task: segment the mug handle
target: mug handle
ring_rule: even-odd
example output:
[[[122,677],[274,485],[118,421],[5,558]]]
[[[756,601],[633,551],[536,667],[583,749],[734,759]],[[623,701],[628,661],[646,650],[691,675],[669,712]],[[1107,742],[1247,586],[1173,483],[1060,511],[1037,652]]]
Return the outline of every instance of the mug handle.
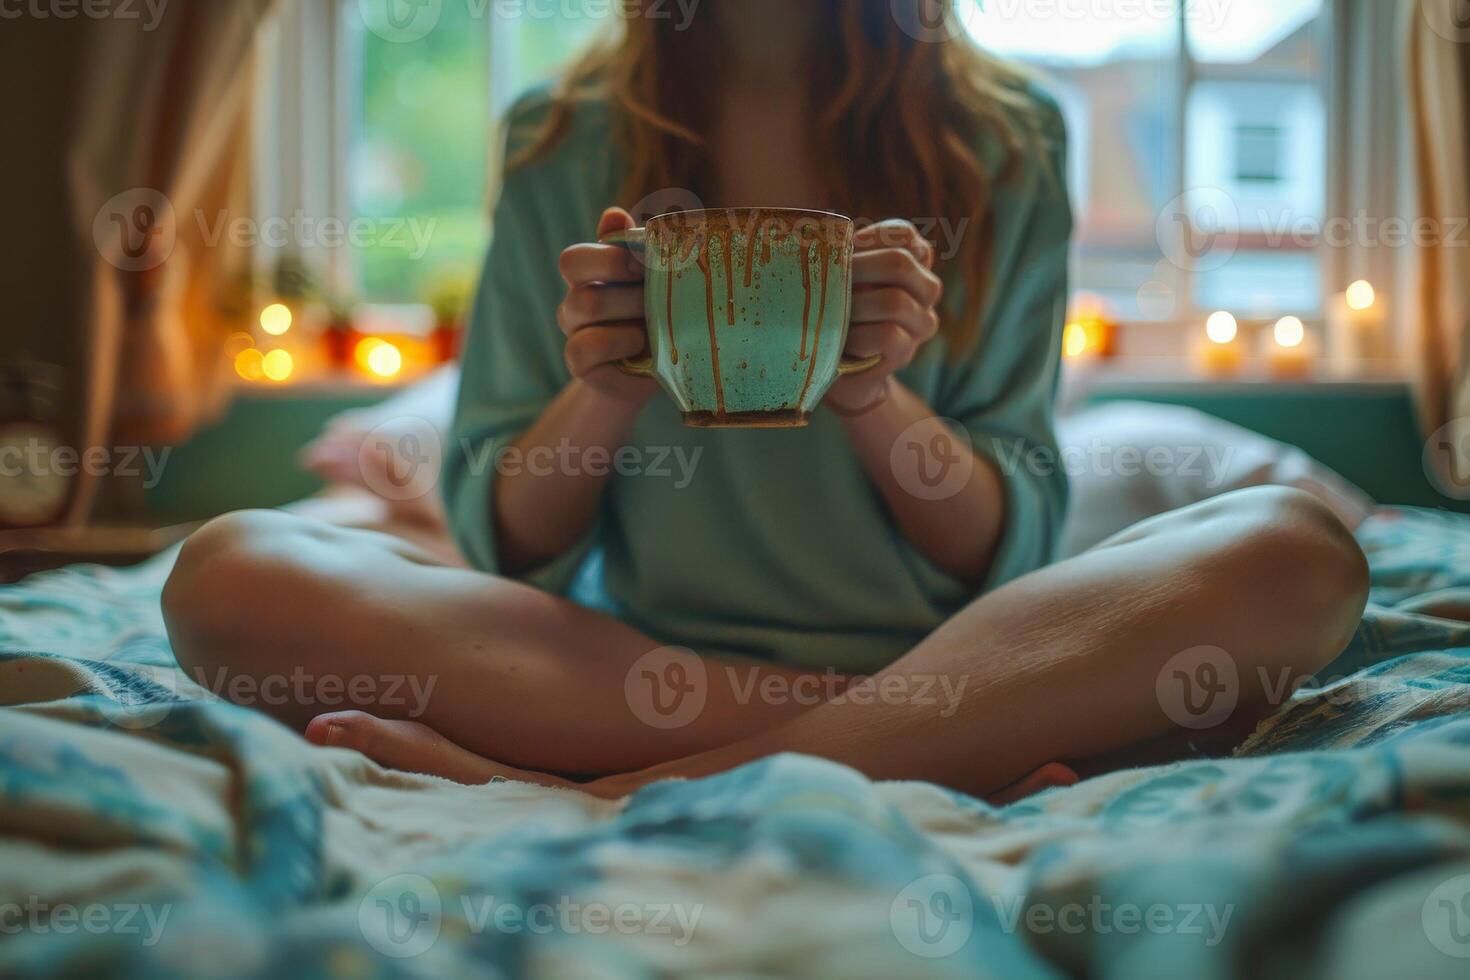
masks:
[[[612,232],[599,238],[599,243],[618,246],[626,249],[636,255],[640,255],[646,250],[647,228],[637,227],[616,232]],[[617,362],[618,369],[624,373],[632,376],[651,378],[655,377],[652,356],[623,359]]]
[[[883,355],[880,354],[861,359],[853,358],[843,358],[839,365],[838,372],[839,376],[847,376],[863,374],[877,367],[883,360]]]

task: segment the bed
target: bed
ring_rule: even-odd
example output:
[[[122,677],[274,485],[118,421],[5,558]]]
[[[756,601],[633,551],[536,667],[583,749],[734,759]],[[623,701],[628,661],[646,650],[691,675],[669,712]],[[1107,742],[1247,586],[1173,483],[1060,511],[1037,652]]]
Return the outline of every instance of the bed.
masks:
[[[1470,520],[1436,511],[1378,508],[1356,531],[1372,565],[1372,603],[1350,648],[1315,684],[1298,691],[1231,756],[1116,772],[999,808],[925,784],[873,783],[851,770],[809,757],[777,756],[707,780],[657,784],[620,803],[509,782],[470,787],[385,770],[354,753],[316,748],[264,715],[217,700],[176,671],[157,607],[171,553],[127,571],[84,566],[38,575],[0,591],[0,975],[345,976],[441,975],[636,977],[674,974],[987,977],[1464,976],[1470,964],[1470,624],[1407,611],[1421,595],[1470,585]]]

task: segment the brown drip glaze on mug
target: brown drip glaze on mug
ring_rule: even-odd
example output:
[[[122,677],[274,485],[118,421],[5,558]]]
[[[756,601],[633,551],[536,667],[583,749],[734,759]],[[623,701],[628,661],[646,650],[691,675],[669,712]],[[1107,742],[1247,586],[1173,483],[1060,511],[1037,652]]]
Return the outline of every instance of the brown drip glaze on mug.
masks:
[[[744,286],[748,291],[752,286],[753,274],[755,262],[757,240],[760,236],[760,227],[753,222],[752,228],[746,239],[746,261],[744,275]]]
[[[724,417],[726,413],[725,403],[719,356],[720,349],[716,326],[711,261],[712,236],[705,234],[699,255],[698,264],[705,277],[706,297],[712,373],[716,396],[717,416]]]
[[[734,240],[733,223],[725,229],[723,256],[726,288],[727,324],[732,327],[736,324],[735,307],[733,261]]]
[[[827,301],[832,255],[831,243],[820,239],[815,246],[821,266],[821,292],[820,305],[807,375],[797,404],[804,403],[814,378],[817,349],[820,342]],[[810,301],[810,285],[808,281],[808,305]]]
[[[720,361],[721,349],[713,278],[715,237],[722,237],[726,319],[729,326],[736,326],[735,236],[741,225],[735,208],[715,217],[705,215],[690,223],[675,217],[663,243],[669,269],[668,293],[665,298],[671,363],[680,361],[673,326],[673,281],[676,267],[697,264],[704,278],[712,377],[716,404],[715,410],[687,413],[685,424],[696,427],[759,427],[784,428],[807,425],[809,416],[800,410],[727,412]],[[826,223],[809,219],[789,220],[783,215],[752,208],[745,229],[744,282],[747,289],[753,287],[756,250],[759,244],[763,266],[771,263],[773,250],[789,241],[800,251],[804,304],[800,359],[809,362],[798,402],[805,402],[815,378],[815,369],[829,298],[832,263],[848,255],[848,249],[835,247]],[[813,286],[811,263],[815,259],[820,265],[820,288],[815,331],[811,325]]]
[[[664,243],[666,270],[667,268],[666,327],[670,351],[670,362],[678,365],[680,357],[674,332],[673,303],[675,271],[678,248],[677,240],[669,240]]]
[[[803,248],[801,265],[804,300],[802,331],[799,349],[799,361],[805,361],[807,357],[807,342],[810,322],[811,300],[811,279],[810,266],[811,256],[809,251]]]

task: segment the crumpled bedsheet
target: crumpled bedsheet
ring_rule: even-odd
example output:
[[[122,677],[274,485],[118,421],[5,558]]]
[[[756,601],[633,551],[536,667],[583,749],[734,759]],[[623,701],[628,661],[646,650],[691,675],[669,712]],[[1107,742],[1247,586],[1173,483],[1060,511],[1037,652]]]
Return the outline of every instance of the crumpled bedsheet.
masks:
[[[73,567],[0,590],[0,971],[0,975],[273,976],[747,976],[793,974],[850,977],[1464,977],[1470,969],[1470,626],[1394,609],[1422,592],[1470,584],[1470,519],[1409,509],[1380,511],[1358,533],[1373,566],[1373,601],[1352,646],[1316,686],[1299,691],[1231,757],[1117,772],[999,808],[923,783],[872,783],[852,770],[810,757],[777,756],[710,779],[653,785],[620,804],[511,782],[472,787],[387,771],[351,752],[316,748],[264,715],[212,699],[176,671],[157,607],[168,556],[131,571]]]

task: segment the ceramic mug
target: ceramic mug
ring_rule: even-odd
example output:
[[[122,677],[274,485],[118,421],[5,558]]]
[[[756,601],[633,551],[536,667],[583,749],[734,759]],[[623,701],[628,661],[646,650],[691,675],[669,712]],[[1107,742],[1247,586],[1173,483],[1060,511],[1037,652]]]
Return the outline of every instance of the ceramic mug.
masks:
[[[619,363],[626,373],[656,378],[693,427],[764,428],[804,426],[837,377],[875,368],[882,358],[844,359],[852,292],[853,221],[828,212],[770,208],[744,208],[675,212],[651,218],[644,227],[606,235],[602,242],[621,245],[642,254],[646,267],[645,310],[650,356]]]

